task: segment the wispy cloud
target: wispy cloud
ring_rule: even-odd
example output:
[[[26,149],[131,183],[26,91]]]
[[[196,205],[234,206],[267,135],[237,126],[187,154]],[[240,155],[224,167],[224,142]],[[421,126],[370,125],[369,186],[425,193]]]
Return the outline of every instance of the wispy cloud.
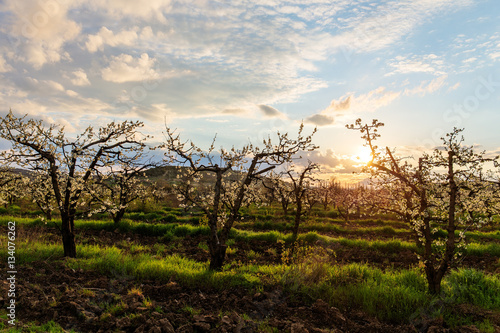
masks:
[[[127,16],[134,18],[151,19],[155,19],[161,22],[165,22],[164,12],[167,12],[171,10],[174,1],[168,0],[152,0],[144,3],[125,0],[92,0],[87,3],[95,10],[104,12],[115,19],[121,19]]]
[[[333,36],[330,40],[330,46],[341,50],[348,58],[352,52],[367,52],[379,50],[401,41],[401,39],[409,34],[417,27],[423,24],[428,18],[438,14],[449,13],[450,11],[459,9],[472,4],[473,0],[438,0],[434,1],[422,0],[413,1],[407,0],[406,1],[392,2],[376,5],[370,10],[358,12],[357,14],[346,20],[346,24],[345,31],[340,34]]]
[[[405,89],[404,94],[408,96],[415,95],[424,96],[428,94],[432,93],[440,89],[446,85],[446,80],[448,76],[447,75],[443,75],[439,77],[430,81],[423,81],[419,86],[412,88]]]
[[[358,96],[354,94],[340,98],[339,100],[333,100],[328,108],[324,110],[324,112],[331,113],[340,113],[348,111],[351,112],[359,112],[374,111],[384,106],[386,106],[400,96],[399,92],[387,90],[384,86],[378,88]]]
[[[207,1],[157,0],[136,3],[128,0],[22,1],[6,0],[0,7],[0,108],[19,107],[35,112],[62,112],[72,110],[74,119],[99,112],[111,117],[123,115],[157,121],[167,116],[169,120],[208,117],[278,120],[293,123],[297,118],[318,126],[336,125],[341,116],[382,109],[401,97],[429,94],[447,86],[446,73],[451,78],[457,71],[456,60],[467,70],[473,70],[475,66],[500,59],[499,34],[491,31],[475,37],[466,32],[442,47],[422,46],[417,39],[422,37],[420,28],[446,13],[450,15],[473,4],[473,0],[420,0],[389,1],[340,0],[282,1],[272,0],[219,2]],[[345,61],[355,53],[365,57],[353,62]],[[286,107],[296,102],[307,109]],[[335,88],[341,89],[333,95],[327,95]],[[458,60],[451,54],[456,51]],[[324,109],[320,112],[306,112]]]
[[[389,105],[393,101],[401,95],[401,92],[389,91],[384,87],[380,87],[376,89],[363,94],[358,95],[351,93],[338,99],[332,100],[329,106],[317,114],[312,115],[306,119],[306,122],[320,126],[330,125],[334,123],[334,116],[338,116],[344,114],[350,114],[364,112],[372,112],[377,110],[382,107]]]
[[[441,75],[445,74],[445,68],[444,61],[438,56],[434,54],[429,54],[421,56],[419,55],[414,55],[409,58],[402,56],[398,56],[393,60],[388,63],[390,67],[394,68],[394,70],[385,75],[387,75],[417,73],[426,73],[434,75]]]

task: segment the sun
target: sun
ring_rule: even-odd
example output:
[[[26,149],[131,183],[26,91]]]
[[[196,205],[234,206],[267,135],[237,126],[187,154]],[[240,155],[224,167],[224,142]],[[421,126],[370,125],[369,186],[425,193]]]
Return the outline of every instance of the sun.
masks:
[[[357,154],[354,155],[352,159],[361,163],[366,164],[372,160],[372,154],[370,149],[371,148],[362,146],[363,147],[359,147],[358,150]]]

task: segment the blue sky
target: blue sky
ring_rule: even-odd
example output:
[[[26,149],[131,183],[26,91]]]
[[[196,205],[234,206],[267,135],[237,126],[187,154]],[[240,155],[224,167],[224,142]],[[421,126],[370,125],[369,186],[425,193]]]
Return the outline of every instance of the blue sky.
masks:
[[[66,126],[68,132],[77,133],[90,124],[103,125],[112,120],[134,119],[146,122],[145,131],[161,140],[165,121],[199,145],[208,147],[215,132],[220,145],[240,147],[247,142],[257,143],[276,130],[295,132],[302,120],[310,130],[317,125],[316,143],[322,148],[314,155],[327,172],[348,173],[355,169],[362,144],[357,133],[347,131],[344,126],[359,117],[367,121],[376,118],[385,123],[381,145],[396,147],[404,154],[417,154],[440,143],[439,137],[452,130],[454,126],[464,127],[467,141],[491,152],[500,151],[500,4],[495,0],[334,1],[328,0],[306,1],[187,1],[153,0],[146,3],[128,0],[87,1],[47,0],[6,1],[0,2],[0,114],[4,115],[9,110]]]

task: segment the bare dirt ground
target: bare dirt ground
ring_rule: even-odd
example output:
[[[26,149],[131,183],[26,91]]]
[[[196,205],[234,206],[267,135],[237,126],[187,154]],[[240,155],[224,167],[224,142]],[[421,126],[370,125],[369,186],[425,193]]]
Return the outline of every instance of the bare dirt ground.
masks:
[[[43,323],[53,320],[68,330],[72,329],[79,332],[264,332],[274,327],[279,332],[416,332],[432,327],[439,328],[439,322],[422,323],[420,327],[413,325],[393,325],[380,322],[376,319],[360,312],[343,313],[319,299],[310,306],[298,300],[289,299],[280,289],[251,294],[244,290],[228,289],[221,292],[212,290],[193,290],[182,288],[174,281],[165,284],[154,281],[139,281],[125,277],[108,277],[95,272],[69,269],[61,262],[33,262],[28,266],[22,268],[23,275],[18,282],[18,318],[21,323],[34,322]],[[7,285],[4,280],[2,294],[6,294]],[[0,306],[5,306],[3,297]],[[141,292],[131,292],[134,288]]]
[[[141,281],[122,275],[106,276],[94,271],[73,270],[65,266],[63,259],[35,262],[19,267],[18,284],[18,327],[29,322],[45,323],[53,320],[68,330],[72,329],[78,332],[280,332],[304,333],[315,332],[480,332],[474,327],[465,326],[452,330],[446,327],[442,320],[417,317],[410,324],[402,325],[381,322],[375,318],[355,310],[342,312],[319,299],[313,302],[289,297],[279,288],[256,293],[247,290],[231,288],[221,291],[182,288],[175,280],[167,283],[153,280]],[[367,262],[380,267],[406,268],[418,264],[415,255],[409,251],[395,254],[378,251],[339,247],[332,247],[334,255],[331,260],[337,263]],[[238,241],[232,246],[236,251],[228,256],[228,261],[236,263],[255,262],[261,264],[279,263],[281,259],[280,249],[269,251],[271,244],[257,241],[247,242]],[[144,245],[148,249],[159,242],[158,237],[150,237],[137,234],[86,230],[80,230],[77,237],[80,243],[105,245],[134,244]],[[208,253],[198,246],[206,241],[205,236],[185,237],[177,244],[166,244],[164,254],[177,253],[198,261],[209,260]],[[460,265],[484,269],[498,272],[498,258],[488,256],[479,258],[471,257],[464,258]],[[470,312],[479,318],[487,318],[500,328],[499,314],[482,310],[458,307],[453,310],[460,314]],[[0,307],[6,307],[7,281],[3,280],[0,298]],[[59,241],[58,231],[54,229],[45,237],[47,241]],[[251,250],[260,255],[249,258],[247,252]]]

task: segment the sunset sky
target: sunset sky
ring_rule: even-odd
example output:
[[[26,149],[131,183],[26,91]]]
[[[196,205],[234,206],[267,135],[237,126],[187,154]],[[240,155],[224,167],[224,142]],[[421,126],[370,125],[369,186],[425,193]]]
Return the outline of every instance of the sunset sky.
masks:
[[[306,1],[185,1],[153,0],[145,2],[126,0],[39,0],[4,0],[0,4],[0,116],[10,111],[64,125],[69,133],[78,133],[90,124],[103,125],[113,120],[142,120],[146,123],[145,131],[161,141],[165,122],[202,147],[208,147],[215,132],[219,145],[240,147],[249,142],[256,143],[278,130],[294,134],[303,120],[309,133],[317,125],[318,131],[315,141],[321,148],[314,156],[326,172],[350,173],[355,170],[356,156],[362,154],[359,133],[346,130],[344,126],[359,117],[370,123],[373,117],[385,123],[380,144],[398,148],[404,154],[416,154],[440,143],[439,137],[456,127],[465,127],[466,141],[490,152],[500,152],[500,3],[496,0],[418,0],[396,1],[328,0]]]

